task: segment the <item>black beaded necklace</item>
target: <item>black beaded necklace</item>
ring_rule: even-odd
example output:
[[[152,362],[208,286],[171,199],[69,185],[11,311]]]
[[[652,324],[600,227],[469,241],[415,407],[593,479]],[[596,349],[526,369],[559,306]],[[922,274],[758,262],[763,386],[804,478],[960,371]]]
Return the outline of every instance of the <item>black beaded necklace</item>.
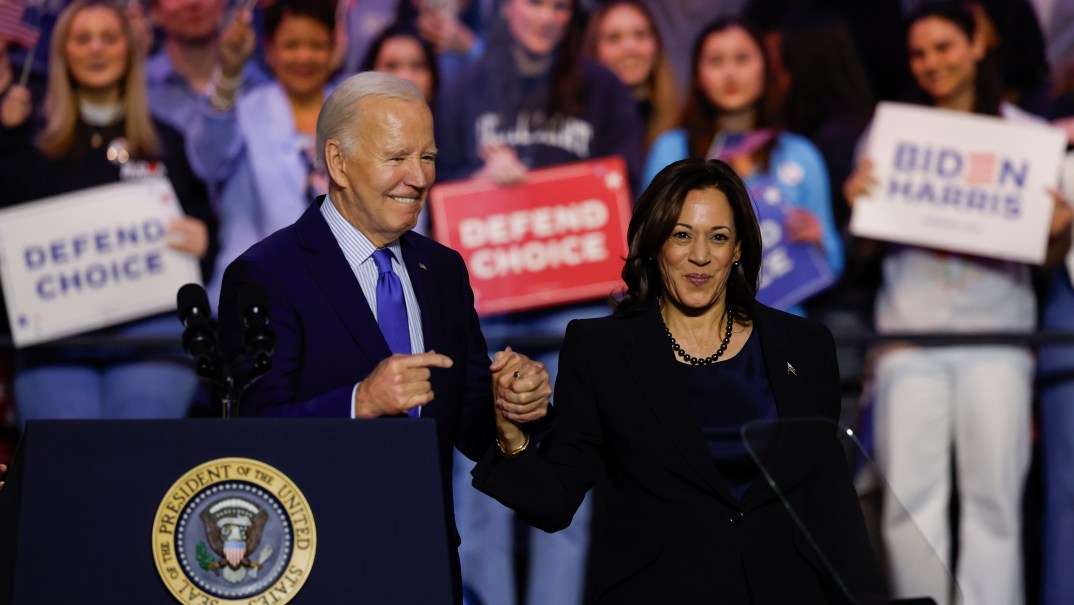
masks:
[[[665,332],[671,341],[673,350],[686,362],[692,365],[701,366],[709,365],[717,362],[719,358],[723,355],[729,344],[731,339],[733,324],[733,313],[730,307],[728,306],[726,333],[717,352],[709,357],[703,358],[694,357],[685,352],[672,335],[664,319],[662,309],[660,313]]]

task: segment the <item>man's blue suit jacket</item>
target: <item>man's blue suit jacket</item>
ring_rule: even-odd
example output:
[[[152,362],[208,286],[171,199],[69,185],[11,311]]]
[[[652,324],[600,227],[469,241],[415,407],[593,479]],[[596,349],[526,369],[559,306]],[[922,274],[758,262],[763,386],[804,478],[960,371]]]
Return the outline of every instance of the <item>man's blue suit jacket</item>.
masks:
[[[230,356],[242,350],[244,330],[239,294],[245,284],[260,284],[268,292],[271,321],[277,340],[271,370],[247,390],[241,400],[241,416],[324,417],[350,418],[353,387],[391,353],[353,272],[320,212],[321,197],[294,224],[280,230],[246,251],[227,268],[223,280],[219,312],[222,349]],[[450,369],[430,369],[434,400],[422,408],[422,417],[436,420],[442,479],[448,512],[452,511],[451,482],[452,446],[456,446],[469,457],[477,460],[494,442],[494,421],[487,347],[479,327],[467,271],[459,253],[411,231],[401,237],[402,254],[420,306],[425,348],[451,357],[454,363]],[[234,371],[240,387],[250,376],[249,363],[240,363]]]

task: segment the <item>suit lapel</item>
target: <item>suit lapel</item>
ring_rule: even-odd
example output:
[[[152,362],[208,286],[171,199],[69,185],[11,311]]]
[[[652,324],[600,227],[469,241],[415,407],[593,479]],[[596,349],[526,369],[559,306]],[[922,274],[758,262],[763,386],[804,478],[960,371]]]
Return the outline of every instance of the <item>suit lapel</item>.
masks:
[[[320,212],[320,204],[327,200],[323,197],[305,211],[298,221],[297,228],[300,245],[308,252],[307,267],[321,293],[329,302],[357,345],[369,360],[376,362],[392,355],[359,285],[336,240]]]
[[[425,350],[444,350],[439,345],[442,340],[439,328],[439,323],[433,320],[434,311],[441,308],[433,273],[435,266],[423,251],[413,244],[413,235],[409,232],[401,238],[402,255],[421,313],[422,334]]]
[[[797,367],[802,365],[801,360],[794,358],[795,354],[786,339],[788,335],[778,333],[770,323],[766,310],[757,306],[754,313],[755,320],[754,329],[758,331],[761,340],[762,352],[769,384],[780,418],[802,414],[805,394],[797,377]]]
[[[772,325],[769,310],[758,305],[754,309],[754,327],[761,339],[762,352],[769,384],[778,412],[779,424],[770,435],[762,435],[760,431],[755,431],[759,444],[761,438],[770,437],[774,439],[762,460],[767,476],[762,472],[747,489],[741,501],[743,506],[752,506],[770,499],[776,495],[769,488],[769,480],[782,490],[794,481],[795,469],[809,469],[816,453],[812,448],[802,448],[803,425],[792,420],[809,416],[814,413],[810,405],[812,394],[806,386],[808,382],[798,376],[799,367],[804,371],[813,365],[801,357],[809,347],[794,346],[791,339],[796,335],[782,332]]]
[[[677,379],[678,363],[670,354],[670,344],[662,330],[658,307],[654,304],[641,313],[634,321],[634,346],[623,351],[632,376],[636,381],[645,400],[659,420],[671,441],[704,486],[728,503],[733,505],[737,502],[727,487],[727,483],[712,460],[700,429],[699,419],[689,403],[688,394],[682,381]]]

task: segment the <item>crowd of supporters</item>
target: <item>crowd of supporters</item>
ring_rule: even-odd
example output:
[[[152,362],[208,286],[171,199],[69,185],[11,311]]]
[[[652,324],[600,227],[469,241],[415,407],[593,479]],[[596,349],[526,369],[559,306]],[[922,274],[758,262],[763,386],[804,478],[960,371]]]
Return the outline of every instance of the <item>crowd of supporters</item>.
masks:
[[[890,486],[879,520],[894,590],[910,593],[926,577],[910,543],[923,538],[956,581],[942,591],[963,595],[965,604],[1074,603],[1074,577],[1064,571],[1074,552],[1074,341],[1032,347],[1030,336],[1039,331],[1074,332],[1074,290],[1064,258],[1070,246],[1074,160],[1055,191],[1048,257],[1042,267],[860,239],[848,231],[854,199],[875,185],[864,146],[877,101],[891,100],[1065,128],[1074,144],[1074,8],[1059,0],[883,1],[856,3],[816,0],[269,0],[232,6],[227,0],[148,0],[144,3],[77,0],[39,6],[42,37],[32,50],[0,37],[0,208],[128,179],[136,163],[171,180],[186,216],[167,226],[169,246],[198,258],[214,306],[224,268],[250,245],[291,223],[328,185],[313,156],[317,115],[335,82],[361,70],[385,71],[416,83],[434,111],[438,182],[478,178],[506,188],[525,182],[531,170],[607,156],[624,158],[635,197],[666,164],[686,157],[724,159],[741,175],[755,200],[784,204],[787,240],[815,246],[837,280],[825,291],[787,310],[825,322],[836,334],[891,333],[1024,334],[1026,342],[926,347],[885,342],[869,351],[859,342],[840,347],[840,361],[848,391],[845,422],[875,436],[875,457]],[[39,418],[179,418],[204,412],[206,395],[181,351],[166,348],[150,355],[109,344],[109,337],[178,337],[183,326],[167,313],[102,330],[91,344],[10,351],[14,423]],[[512,512],[469,487],[469,465],[459,458],[455,480],[463,575],[473,602],[494,605],[580,604],[584,590],[590,519],[600,517],[590,495],[569,529],[551,535],[520,530]],[[607,304],[597,301],[482,318],[498,334],[561,336],[569,319],[608,314]],[[1025,530],[1023,502],[1035,434],[1041,456],[1043,500],[1040,529]],[[533,351],[555,379],[557,350]],[[424,215],[418,229],[432,234],[431,217]]]

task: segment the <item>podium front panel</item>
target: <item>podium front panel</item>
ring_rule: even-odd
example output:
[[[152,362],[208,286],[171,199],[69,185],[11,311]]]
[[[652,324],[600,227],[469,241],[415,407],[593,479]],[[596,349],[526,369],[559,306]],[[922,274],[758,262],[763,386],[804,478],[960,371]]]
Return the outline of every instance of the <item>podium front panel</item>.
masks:
[[[288,601],[297,605],[338,603],[403,604],[452,603],[447,525],[439,468],[435,424],[430,420],[389,419],[363,420],[200,419],[165,421],[30,421],[9,475],[9,488],[0,493],[0,568],[0,602],[10,597],[15,604],[88,602],[137,605],[179,602],[166,587],[154,563],[153,539],[155,517],[174,483],[200,464],[223,458],[245,457],[272,466],[292,481],[305,497],[316,528],[316,552],[303,587]],[[266,605],[280,602],[271,595],[263,600]]]

